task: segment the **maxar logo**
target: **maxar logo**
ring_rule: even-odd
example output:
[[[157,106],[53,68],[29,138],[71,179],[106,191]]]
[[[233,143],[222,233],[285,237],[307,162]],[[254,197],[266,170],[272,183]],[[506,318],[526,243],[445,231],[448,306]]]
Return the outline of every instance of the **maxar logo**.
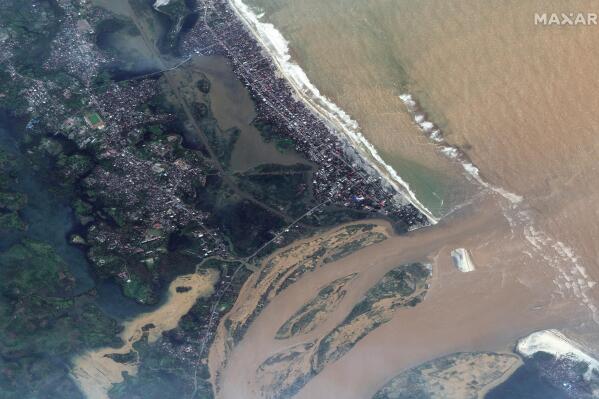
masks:
[[[535,12],[534,17],[534,21],[535,25],[556,26],[597,25],[597,13],[544,13],[540,14]]]

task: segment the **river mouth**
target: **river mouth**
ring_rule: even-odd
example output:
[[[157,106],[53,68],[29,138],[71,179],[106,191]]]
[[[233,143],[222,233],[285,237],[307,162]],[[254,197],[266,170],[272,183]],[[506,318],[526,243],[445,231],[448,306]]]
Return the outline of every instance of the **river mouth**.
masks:
[[[302,398],[339,397],[360,399],[374,395],[386,381],[401,372],[459,352],[506,353],[516,339],[538,329],[556,328],[592,335],[597,318],[595,283],[570,245],[546,235],[542,211],[480,178],[474,165],[470,165],[483,189],[434,226],[393,234],[390,223],[369,219],[356,222],[358,217],[388,216],[384,200],[363,201],[379,186],[353,196],[352,186],[314,198],[319,169],[292,151],[290,141],[268,135],[246,92],[222,57],[190,57],[173,69],[168,68],[176,58],[159,50],[148,19],[136,19],[133,11],[127,10],[140,34],[118,31],[133,38],[117,50],[126,53],[141,44],[147,47],[132,58],[151,58],[153,70],[133,63],[112,71],[121,82],[98,98],[98,111],[81,116],[79,123],[100,138],[115,133],[110,106],[119,95],[135,99],[152,91],[169,97],[171,108],[132,102],[121,107],[147,121],[163,110],[164,123],[143,125],[127,138],[115,137],[119,145],[101,154],[106,163],[84,194],[103,202],[94,211],[104,232],[117,240],[106,252],[124,255],[107,270],[104,255],[89,258],[123,289],[123,293],[142,302],[158,302],[154,307],[130,306],[115,284],[86,280],[87,261],[75,255],[87,243],[100,249],[106,235],[72,236],[79,247],[69,245],[70,234],[82,232],[74,220],[69,193],[58,196],[39,170],[20,168],[15,186],[33,201],[21,213],[29,228],[0,242],[2,251],[26,236],[49,243],[73,270],[76,298],[45,297],[49,311],[70,303],[77,328],[67,328],[87,340],[85,348],[101,348],[76,357],[73,377],[89,398],[131,397],[133,392],[152,396],[166,374],[193,397],[200,388],[224,398],[285,396],[292,391]],[[142,188],[141,198],[157,199],[147,217],[119,213],[121,203],[107,209],[106,199],[118,185],[124,194]],[[430,190],[431,211],[443,213],[448,193],[440,186],[446,179],[401,158],[414,180],[425,174],[419,190]],[[17,142],[10,141],[16,130],[4,130],[5,148],[20,157]],[[196,207],[172,227],[168,217],[192,203]],[[451,263],[456,250],[469,256],[467,269]],[[138,223],[139,241],[125,229],[111,235],[121,225]],[[20,286],[3,286],[2,296],[18,298]],[[125,328],[119,336],[115,320],[104,320],[93,301]],[[99,41],[108,49],[123,38],[109,35]],[[422,216],[408,204],[405,218],[410,223]],[[56,149],[58,140],[46,136],[48,147],[36,147],[40,152]],[[146,82],[139,82],[140,73],[164,69]],[[63,269],[55,268],[60,283],[70,279]],[[173,281],[159,302],[159,285]],[[198,151],[190,155],[188,145],[196,138]],[[52,326],[52,318],[44,318],[38,325]],[[145,158],[122,159],[128,154],[142,154]],[[12,252],[11,269],[20,270]],[[352,182],[352,173],[337,179]],[[105,1],[113,7],[131,4]],[[64,360],[80,351],[70,349]],[[109,341],[116,336],[124,345]],[[390,215],[401,222],[404,215]],[[164,187],[174,189],[165,196]],[[199,224],[188,227],[188,219]],[[147,288],[157,291],[149,296]]]
[[[522,232],[513,233],[503,217],[501,208],[492,198],[476,205],[485,209],[483,214],[469,208],[431,228],[421,229],[406,236],[392,236],[386,240],[361,250],[342,259],[304,274],[270,300],[253,320],[239,342],[221,323],[210,356],[210,363],[218,398],[264,398],[282,379],[259,377],[274,358],[286,359],[280,353],[292,347],[293,353],[303,353],[302,345],[320,339],[345,318],[382,275],[401,263],[424,259],[432,264],[432,277],[429,290],[422,302],[413,307],[397,310],[390,321],[370,332],[346,354],[312,378],[295,396],[299,398],[326,398],[333,397],[360,398],[371,397],[391,378],[400,372],[449,354],[472,351],[495,353],[509,353],[517,339],[545,326],[556,326],[572,332],[577,331],[581,321],[590,319],[584,306],[574,296],[556,296],[552,280],[556,272],[549,272],[543,262],[532,260],[520,252]],[[289,320],[324,287],[356,272],[360,276],[347,286],[347,293],[327,317],[327,321],[305,333],[286,339],[277,338],[277,331]],[[460,273],[451,260],[451,251],[462,246],[470,249],[476,266],[474,272]],[[271,376],[286,370],[295,373],[301,363],[283,364],[267,367]],[[252,303],[244,293],[257,289],[252,282],[242,292],[238,306],[246,312]],[[506,367],[506,375],[482,387],[485,392],[506,379],[517,367]],[[224,338],[235,343],[226,351],[220,351],[218,342]]]

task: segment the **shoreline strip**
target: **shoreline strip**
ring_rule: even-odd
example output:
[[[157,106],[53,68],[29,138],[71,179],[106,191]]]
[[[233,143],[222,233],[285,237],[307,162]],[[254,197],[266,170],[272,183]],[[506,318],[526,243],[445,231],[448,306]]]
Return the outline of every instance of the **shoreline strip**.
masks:
[[[228,0],[230,6],[271,59],[278,70],[305,105],[314,112],[331,128],[336,132],[339,132],[377,173],[398,192],[404,195],[407,200],[423,214],[425,215],[431,224],[436,224],[440,219],[421,203],[406,181],[402,179],[395,169],[384,161],[376,149],[361,133],[357,122],[335,104],[321,94],[317,88],[313,85],[301,67],[297,64],[291,61],[287,41],[277,29],[272,24],[261,22],[256,14],[241,0]]]

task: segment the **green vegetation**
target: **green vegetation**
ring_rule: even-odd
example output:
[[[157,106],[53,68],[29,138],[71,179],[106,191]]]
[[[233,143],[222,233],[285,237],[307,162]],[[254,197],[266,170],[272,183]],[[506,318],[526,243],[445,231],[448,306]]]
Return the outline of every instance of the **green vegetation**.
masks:
[[[205,77],[200,79],[196,82],[196,86],[202,93],[207,94],[210,92],[211,85],[210,81],[206,78]]]
[[[91,295],[70,296],[75,283],[66,265],[49,245],[27,240],[11,247],[0,255],[0,359],[0,396],[7,399],[18,398],[81,398],[80,394],[69,377],[68,362],[72,356],[87,349],[109,345],[118,345],[120,341],[116,337],[119,331],[116,322],[106,317],[95,305]]]
[[[20,193],[4,192],[0,192],[0,209],[5,209],[9,211],[17,211],[23,209],[27,202],[27,195]]]
[[[375,308],[377,304],[386,299],[392,299],[392,308],[401,305],[404,299],[409,297],[422,287],[430,274],[429,270],[421,263],[411,263],[393,269],[386,274],[376,285],[369,289],[364,299],[361,302],[357,303],[342,324],[349,324],[355,319],[361,315],[367,314]],[[413,307],[417,303],[409,303]]]
[[[0,149],[0,231],[13,230],[23,231],[27,227],[25,223],[21,218],[19,212],[27,205],[27,197],[25,194],[11,191],[8,190],[15,184],[15,178],[16,160],[4,151]]]
[[[157,301],[151,287],[144,281],[140,279],[137,275],[133,275],[123,283],[123,293],[126,297],[133,298],[137,300],[142,303],[149,303],[151,304]]]
[[[485,394],[488,388],[509,375],[512,368],[519,363],[520,359],[515,354],[504,354],[488,352],[459,352],[429,361],[411,369],[406,370],[389,380],[371,399],[391,399],[440,398],[453,397],[474,398],[490,397]],[[534,397],[543,398],[550,398],[563,397],[545,394]],[[518,395],[512,395],[513,391],[502,398],[517,399]],[[532,398],[525,395],[527,399]]]
[[[0,109],[6,109],[17,115],[21,115],[26,112],[27,102],[23,95],[20,92],[22,88],[18,82],[11,76],[6,69],[6,65],[0,64]]]
[[[264,242],[268,241],[274,236],[274,232],[284,226],[284,220],[247,200],[242,200],[231,203],[217,210],[214,216],[215,221],[230,240],[236,253],[241,256],[245,256],[249,255],[260,247]]]
[[[22,231],[26,230],[27,226],[25,223],[16,212],[10,212],[6,213],[0,213],[0,231],[5,230],[18,230]]]
[[[276,208],[286,210],[284,211],[296,218],[306,212],[313,205],[311,193],[312,168],[305,164],[299,164],[288,166],[268,164],[266,165],[261,165],[238,176],[239,187],[252,195],[256,199]]]
[[[97,128],[103,124],[103,120],[97,112],[92,112],[85,114],[85,118],[91,127]]]
[[[429,274],[428,267],[420,263],[411,263],[394,268],[368,290],[363,300],[358,303],[347,317],[336,327],[321,339],[289,347],[267,359],[259,368],[259,373],[266,371],[269,380],[273,382],[268,389],[276,393],[276,397],[291,397],[296,393],[312,378],[323,370],[326,365],[339,359],[354,347],[354,345],[372,331],[390,320],[396,308],[402,306],[413,306],[425,296]],[[339,296],[343,290],[338,287],[325,287],[314,300],[300,310],[292,320],[305,326],[321,303],[326,305],[330,300],[334,301],[335,291]],[[333,283],[345,283],[339,279]],[[369,229],[367,224],[364,228]]]
[[[252,123],[258,130],[261,134],[263,138],[266,142],[274,142],[276,147],[280,152],[284,153],[294,148],[295,146],[294,142],[284,135],[276,131],[274,127],[270,124],[262,120],[257,118]]]
[[[317,327],[319,323],[326,319],[327,315],[335,310],[347,292],[345,286],[357,276],[357,272],[353,274],[337,279],[328,284],[319,291],[316,297],[315,297],[305,304],[289,319],[280,327],[275,336],[276,339],[285,339],[293,337],[299,334],[305,334]]]
[[[186,19],[191,16],[191,11],[187,6],[185,0],[172,0],[166,5],[158,7],[158,12],[163,16],[167,27],[167,31],[164,37],[162,45],[160,46],[163,51],[172,52],[176,52],[177,48],[178,48],[179,34]]]
[[[187,363],[175,356],[170,356],[162,351],[159,345],[149,344],[146,336],[133,345],[141,362],[137,375],[133,376],[126,375],[122,383],[114,385],[109,392],[110,399],[172,399],[189,398],[198,399],[211,397],[197,395],[191,396],[193,389],[193,376]],[[203,387],[206,394],[211,393],[210,387]],[[201,374],[197,377],[207,377]],[[201,370],[208,370],[203,366]]]
[[[20,73],[31,77],[41,77],[45,74],[42,65],[49,55],[51,48],[50,44],[60,28],[60,19],[62,15],[62,11],[55,1],[25,2],[18,0],[8,0],[0,3],[0,26],[4,28],[11,39],[20,44],[14,48],[14,64],[18,66]]]
[[[319,344],[314,358],[314,371],[319,372],[324,368],[326,364],[339,359],[346,353],[360,340],[372,331],[390,320],[396,308],[404,306],[415,306],[423,299],[427,289],[427,283],[430,272],[426,265],[418,262],[398,266],[387,273],[375,285],[368,290],[365,296],[351,311],[344,321],[322,339]]]
[[[214,153],[223,166],[227,167],[230,163],[233,150],[240,134],[240,129],[234,128],[224,130],[219,127],[218,122],[214,117],[210,108],[209,103],[196,102],[192,103],[192,109],[193,115]]]
[[[94,163],[90,157],[82,154],[74,154],[70,156],[64,154],[60,154],[57,161],[56,165],[59,169],[59,173],[63,176],[63,184],[72,184],[86,175],[91,171],[94,166]]]
[[[203,354],[184,352],[182,348],[191,347],[197,348],[201,343],[198,337],[203,338],[206,333],[206,326],[212,312],[213,297],[207,298],[200,298],[187,314],[183,316],[177,328],[173,330],[165,332],[157,343],[150,345],[145,337],[133,345],[139,359],[139,369],[135,376],[126,376],[123,382],[114,386],[109,393],[112,399],[178,399],[182,398],[201,399],[209,399],[213,397],[212,390],[209,380],[210,376],[207,366],[199,359],[206,355],[212,339],[207,337]],[[236,262],[232,262],[215,259],[209,259],[202,263],[201,268],[219,268],[221,275],[221,280],[230,281],[231,285],[227,295],[221,298],[218,311],[221,315],[227,312],[234,302],[238,292],[250,273],[242,268],[235,274],[240,264]]]

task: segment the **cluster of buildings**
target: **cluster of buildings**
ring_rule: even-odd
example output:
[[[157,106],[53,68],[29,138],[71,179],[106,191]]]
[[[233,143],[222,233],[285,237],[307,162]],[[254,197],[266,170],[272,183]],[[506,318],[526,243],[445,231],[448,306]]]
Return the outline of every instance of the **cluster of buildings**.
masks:
[[[167,126],[175,117],[171,114],[156,112],[146,112],[142,106],[157,94],[157,82],[153,80],[141,80],[122,85],[114,85],[101,94],[93,96],[94,107],[105,119],[105,127],[100,132],[92,127],[78,128],[71,136],[81,148],[93,148],[100,163],[83,181],[87,196],[94,202],[101,203],[104,209],[115,209],[116,215],[108,215],[111,222],[101,222],[88,231],[88,242],[95,250],[90,251],[90,260],[102,268],[101,259],[119,254],[121,259],[131,259],[133,264],[144,263],[148,266],[158,265],[162,256],[166,253],[170,235],[183,229],[194,239],[196,246],[194,255],[201,257],[212,255],[225,255],[227,249],[220,235],[206,227],[206,220],[210,215],[194,205],[196,192],[206,185],[206,172],[209,168],[201,155],[183,148],[181,135],[169,133]],[[110,224],[119,223],[119,217],[124,221],[116,228]]]
[[[204,55],[221,54],[229,58],[237,75],[250,91],[256,103],[258,117],[272,126],[278,134],[293,139],[297,149],[319,166],[314,178],[314,190],[318,199],[328,199],[349,207],[377,212],[399,219],[409,228],[414,228],[428,223],[426,217],[421,213],[390,185],[383,181],[341,135],[329,126],[296,96],[288,82],[277,73],[277,68],[226,0],[200,0],[197,5],[200,18],[196,25],[183,40],[183,51],[189,54],[200,54]]]
[[[92,26],[108,15],[105,11],[84,1],[76,3],[70,0],[61,0],[57,2],[63,10],[60,26],[61,28],[51,45],[51,55],[42,65],[49,70],[61,70],[67,73],[78,77],[85,85],[89,85],[102,65],[108,62],[109,58],[97,49],[93,41],[94,30]]]
[[[57,4],[63,12],[55,35],[49,46],[47,58],[40,61],[38,74],[24,73],[10,58],[4,69],[11,77],[5,94],[0,84],[0,93],[14,97],[18,94],[24,98],[24,109],[17,110],[31,117],[26,129],[31,138],[30,145],[60,160],[56,167],[59,175],[78,176],[82,179],[77,190],[80,197],[77,213],[86,231],[84,240],[79,234],[73,242],[87,246],[88,257],[102,276],[113,276],[124,286],[138,282],[146,287],[138,292],[151,292],[158,284],[162,259],[167,255],[172,233],[182,231],[194,239],[194,257],[199,259],[212,255],[225,255],[228,251],[222,235],[205,226],[209,213],[199,209],[194,203],[195,195],[206,183],[206,173],[212,170],[200,153],[183,149],[181,136],[168,128],[176,117],[159,106],[153,106],[152,101],[160,93],[159,82],[155,79],[134,80],[115,84],[108,79],[100,84],[96,81],[102,67],[111,61],[95,46],[93,27],[106,16],[105,12],[86,1],[59,0]],[[144,301],[153,300],[140,294],[136,299]],[[91,162],[91,168],[81,166],[86,162]],[[11,38],[3,43],[8,46]],[[14,87],[16,92],[7,92]]]

